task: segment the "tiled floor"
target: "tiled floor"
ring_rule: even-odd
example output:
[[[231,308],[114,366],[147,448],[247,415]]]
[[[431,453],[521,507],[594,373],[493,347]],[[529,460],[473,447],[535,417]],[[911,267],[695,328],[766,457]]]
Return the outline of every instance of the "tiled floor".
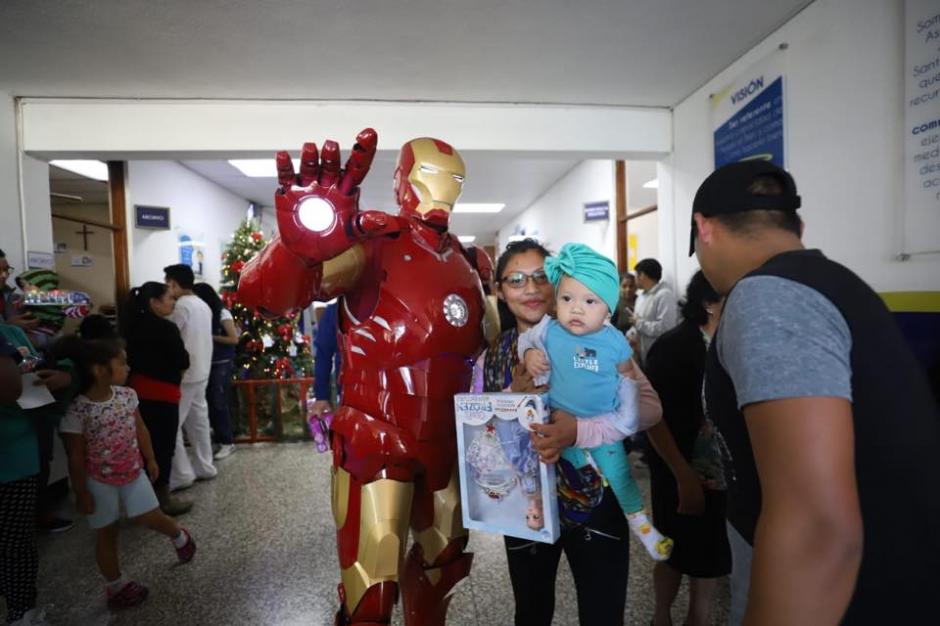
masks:
[[[40,538],[40,603],[51,603],[50,623],[92,626],[108,624],[144,626],[149,625],[307,624],[330,625],[336,602],[337,565],[329,497],[329,458],[305,444],[241,446],[235,455],[219,463],[219,478],[195,486],[184,494],[198,503],[192,513],[181,519],[197,539],[199,549],[193,564],[175,567],[175,556],[167,540],[131,525],[121,530],[121,554],[124,571],[150,587],[150,598],[140,608],[113,614],[104,607],[100,580],[94,562],[92,533],[82,521],[67,533]],[[476,555],[470,580],[460,588],[451,605],[448,624],[464,626],[511,626],[513,605],[501,537],[475,533],[469,546]],[[633,541],[626,624],[649,624],[652,604],[651,562]],[[563,561],[557,584],[556,625],[577,625],[572,579]],[[723,581],[713,623],[726,623],[727,588]],[[679,625],[686,603],[684,588],[673,612]],[[642,470],[635,475],[645,489],[648,479]]]

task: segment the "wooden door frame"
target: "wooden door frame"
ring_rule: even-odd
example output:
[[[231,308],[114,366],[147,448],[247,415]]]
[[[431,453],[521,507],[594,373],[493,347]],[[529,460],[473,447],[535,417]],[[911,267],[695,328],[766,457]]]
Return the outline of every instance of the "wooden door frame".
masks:
[[[125,301],[130,289],[129,270],[129,255],[128,246],[129,232],[127,223],[126,202],[126,161],[107,161],[108,175],[110,212],[113,241],[113,257],[115,272],[115,294],[118,307]]]
[[[628,192],[627,180],[628,174],[626,162],[618,159],[615,163],[615,190],[617,263],[618,271],[622,274],[628,271],[629,264],[628,249],[629,221],[657,211],[658,203],[628,214]]]
[[[628,263],[628,252],[627,248],[628,236],[626,169],[626,162],[618,159],[615,163],[615,203],[616,227],[617,268],[621,275],[627,271]]]

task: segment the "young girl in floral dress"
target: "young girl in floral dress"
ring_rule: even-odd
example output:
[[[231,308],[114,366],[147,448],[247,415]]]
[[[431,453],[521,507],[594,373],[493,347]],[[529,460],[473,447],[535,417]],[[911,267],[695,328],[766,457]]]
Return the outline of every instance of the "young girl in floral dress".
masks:
[[[128,579],[121,573],[118,557],[118,524],[122,505],[129,518],[168,537],[172,543],[180,563],[189,563],[197,548],[189,533],[161,511],[151,483],[159,471],[151,445],[149,434],[139,414],[137,394],[131,389],[123,386],[128,374],[126,356],[120,341],[99,340],[85,342],[78,356],[82,393],[74,399],[60,427],[68,449],[70,476],[79,510],[88,516],[89,525],[96,531],[96,561],[105,581],[107,604],[112,608],[124,608],[140,604],[147,597],[148,589],[140,583]]]

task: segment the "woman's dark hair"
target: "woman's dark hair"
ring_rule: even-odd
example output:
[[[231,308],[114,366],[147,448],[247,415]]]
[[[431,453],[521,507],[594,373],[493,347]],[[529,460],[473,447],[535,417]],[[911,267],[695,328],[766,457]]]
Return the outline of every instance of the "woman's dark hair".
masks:
[[[153,314],[150,308],[150,299],[161,299],[168,290],[168,286],[161,282],[149,281],[138,287],[133,288],[128,295],[119,322],[121,334],[125,339],[129,338],[141,321]]]
[[[220,318],[224,305],[220,297],[213,287],[207,283],[198,283],[193,286],[193,292],[208,305],[212,313],[212,324],[213,332],[220,327],[221,322]]]
[[[709,316],[705,305],[719,303],[721,298],[706,279],[703,273],[700,269],[693,275],[687,287],[685,297],[680,303],[680,312],[685,321],[701,326],[705,325],[708,321]]]
[[[109,319],[103,315],[97,314],[87,316],[83,319],[79,327],[79,334],[81,338],[86,340],[107,339],[114,339],[118,338],[115,330]]]
[[[124,342],[119,338],[110,339],[82,340],[76,337],[69,337],[57,343],[57,356],[61,358],[69,358],[75,363],[78,376],[78,388],[80,393],[87,391],[95,382],[93,368],[97,366],[108,366],[112,359],[119,357],[124,349]]]
[[[531,251],[537,251],[543,258],[551,256],[551,252],[535,239],[527,238],[521,240],[509,242],[497,260],[495,279],[497,286],[501,283],[508,263],[514,256]],[[516,327],[516,319],[502,299],[498,299],[498,308],[501,332]]]

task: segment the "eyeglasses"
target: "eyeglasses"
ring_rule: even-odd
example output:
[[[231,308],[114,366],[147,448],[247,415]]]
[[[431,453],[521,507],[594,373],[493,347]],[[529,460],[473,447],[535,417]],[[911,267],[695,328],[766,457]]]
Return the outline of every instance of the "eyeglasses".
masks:
[[[530,274],[519,271],[512,272],[503,277],[499,282],[507,285],[513,289],[520,289],[526,286],[530,278],[536,286],[542,286],[548,283],[548,278],[543,269],[539,269]]]

